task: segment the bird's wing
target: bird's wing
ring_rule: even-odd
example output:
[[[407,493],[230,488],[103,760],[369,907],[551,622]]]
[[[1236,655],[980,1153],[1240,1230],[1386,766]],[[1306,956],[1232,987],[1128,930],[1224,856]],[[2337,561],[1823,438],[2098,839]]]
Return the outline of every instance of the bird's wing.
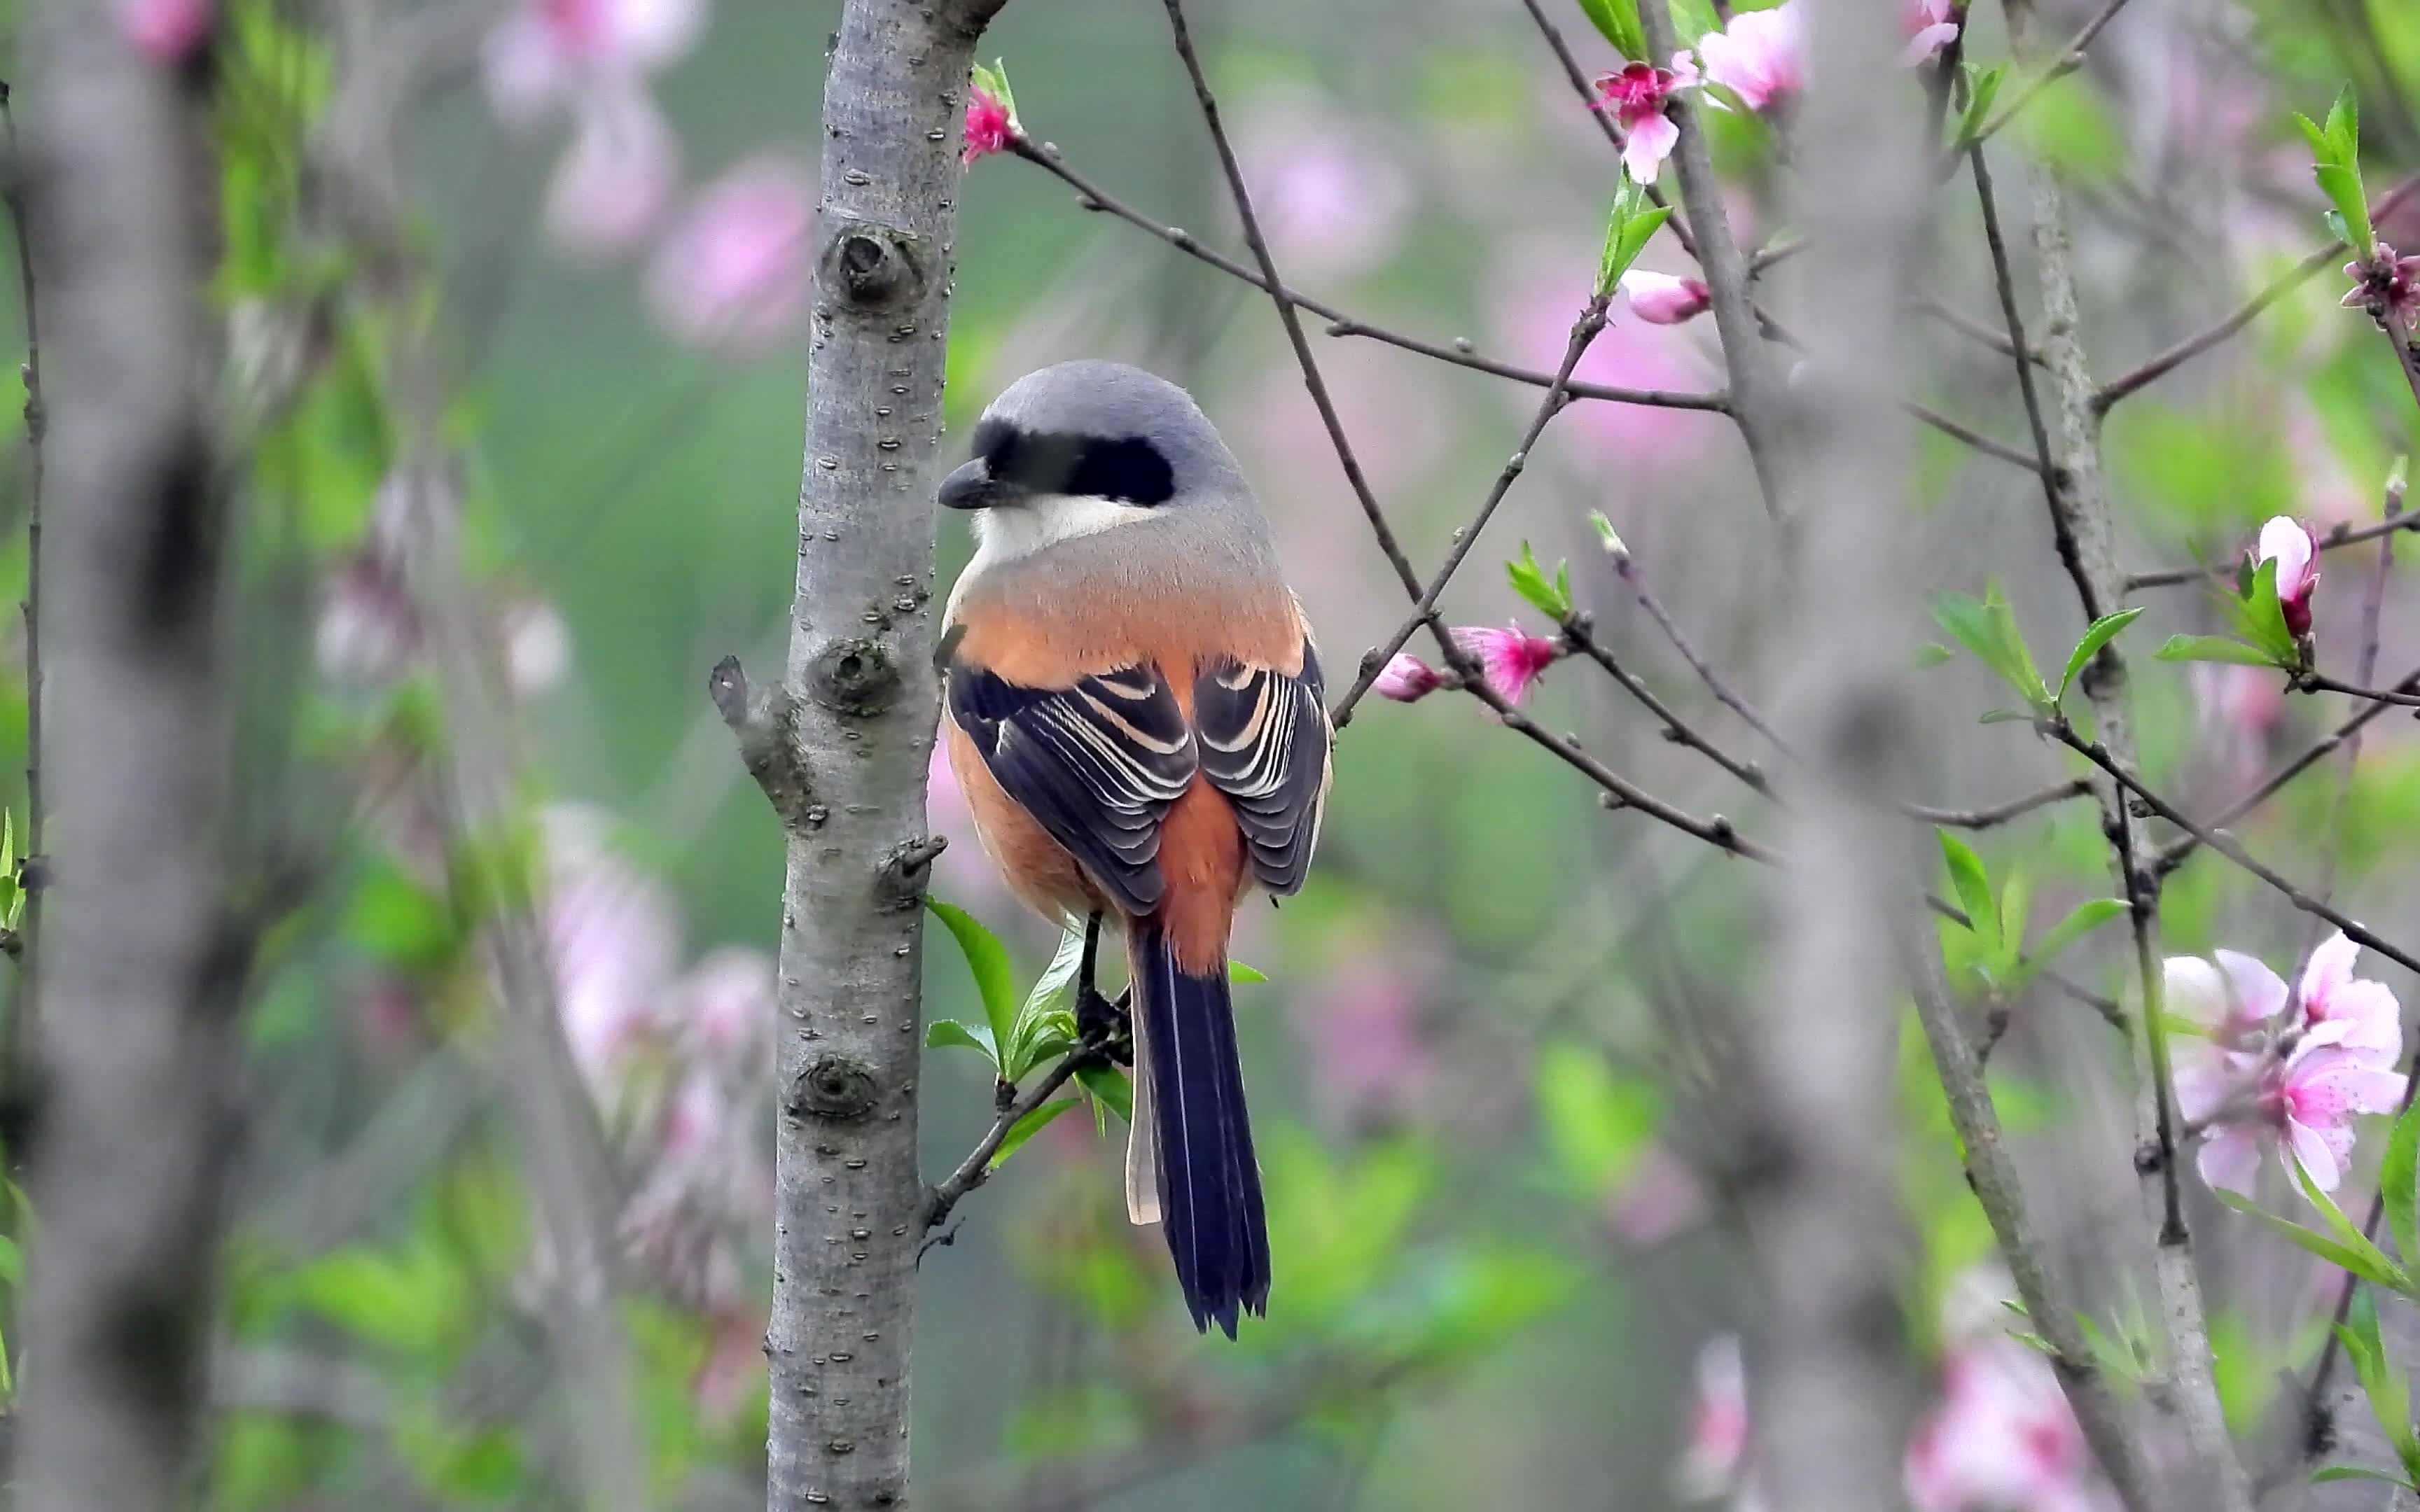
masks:
[[[1332,730],[1323,703],[1324,683],[1313,650],[1306,639],[1300,673],[1288,676],[1270,666],[1227,658],[1208,668],[1195,680],[1193,711],[1202,775],[1228,797],[1249,842],[1253,873],[1273,893],[1291,894],[1301,887],[1316,841],[1327,788]]]
[[[1152,667],[1130,667],[1089,676],[1062,690],[1024,687],[961,661],[949,668],[947,694],[950,717],[971,741],[1002,790],[1077,859],[1116,904],[1130,914],[1149,913],[1159,903],[1165,884],[1157,862],[1160,821],[1198,770],[1195,740],[1171,690]]]

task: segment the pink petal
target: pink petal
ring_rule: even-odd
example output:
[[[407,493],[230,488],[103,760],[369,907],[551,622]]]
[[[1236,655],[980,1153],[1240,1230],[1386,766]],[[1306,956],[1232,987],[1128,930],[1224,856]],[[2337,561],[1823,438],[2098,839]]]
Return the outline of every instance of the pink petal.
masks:
[[[2233,1017],[2233,1004],[2226,980],[2214,964],[2201,957],[2168,957],[2164,963],[2164,998],[2167,1011],[2214,1033],[2224,1031]]]
[[[2212,1131],[2204,1140],[2197,1158],[2197,1167],[2205,1182],[2214,1189],[2232,1191],[2246,1196],[2253,1196],[2262,1155],[2261,1134],[2252,1125],[2237,1124]]]
[[[174,67],[191,54],[208,35],[215,17],[214,0],[118,0],[116,17],[120,33],[136,51],[159,65]]]
[[[2350,1129],[2321,1130],[2289,1119],[2288,1132],[2294,1156],[2316,1188],[2323,1192],[2333,1192],[2340,1180],[2342,1161],[2350,1152],[2352,1140]]]
[[[2339,929],[2314,949],[2300,980],[2300,997],[2306,1018],[2313,1020],[2335,1016],[2329,1008],[2330,997],[2353,980],[2353,968],[2361,948]]]
[[[1944,23],[1925,26],[1915,35],[1901,54],[1900,61],[1902,67],[1916,67],[1931,60],[1958,37],[1961,29],[1956,23]]]
[[[1398,653],[1372,683],[1372,690],[1380,696],[1397,702],[1414,702],[1438,687],[1442,680],[1439,674],[1418,657],[1408,653]]]
[[[1650,324],[1673,325],[1683,323],[1707,310],[1711,301],[1707,286],[1699,280],[1633,269],[1624,273],[1617,285],[1633,313]]]
[[[2315,543],[2307,527],[2294,517],[2280,516],[2268,520],[2259,533],[2256,561],[2275,560],[2277,591],[2281,599],[2295,599],[2305,592],[2311,579]]]
[[[658,318],[680,340],[737,355],[761,354],[786,334],[804,312],[811,284],[810,241],[814,217],[813,189],[806,172],[783,160],[762,156],[743,162],[703,192],[660,244],[649,267],[645,290]]]
[[[498,119],[508,125],[527,125],[569,96],[574,69],[572,64],[546,23],[534,9],[519,8],[504,16],[488,34],[481,51],[482,79],[489,105]]]
[[[2265,1024],[2282,1014],[2289,998],[2286,983],[2272,970],[2257,959],[2233,951],[2222,949],[2211,952],[2216,963],[2226,976],[2232,995],[2229,1023],[2245,1027]]]
[[[629,249],[650,232],[667,207],[679,177],[679,144],[669,123],[644,94],[628,89],[586,97],[580,105],[579,127],[550,184],[545,204],[545,224],[551,239],[566,252],[585,257],[599,257]]]
[[[1644,117],[1634,126],[1623,150],[1623,165],[1633,180],[1643,185],[1653,185],[1660,172],[1660,167],[1678,141],[1677,126],[1660,112]]]

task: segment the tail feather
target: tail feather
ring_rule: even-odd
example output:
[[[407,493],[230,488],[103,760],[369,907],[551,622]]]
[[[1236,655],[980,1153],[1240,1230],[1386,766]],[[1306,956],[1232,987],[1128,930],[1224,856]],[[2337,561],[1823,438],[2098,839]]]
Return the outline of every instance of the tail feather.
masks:
[[[1213,962],[1207,976],[1179,968],[1163,933],[1151,921],[1137,921],[1129,935],[1137,1027],[1139,1085],[1148,1082],[1148,1098],[1138,1096],[1138,1119],[1149,1117],[1156,1144],[1158,1211],[1181,1288],[1198,1330],[1214,1321],[1232,1338],[1241,1313],[1264,1314],[1270,1278],[1264,1205],[1245,1103],[1240,1063],[1224,962]]]

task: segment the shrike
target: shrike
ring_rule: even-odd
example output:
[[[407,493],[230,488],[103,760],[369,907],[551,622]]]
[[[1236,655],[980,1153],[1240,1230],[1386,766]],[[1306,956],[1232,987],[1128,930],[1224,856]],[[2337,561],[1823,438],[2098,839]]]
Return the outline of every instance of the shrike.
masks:
[[[947,750],[985,850],[1016,895],[1055,921],[1116,918],[1125,928],[1131,980],[1135,1095],[1125,1184],[1132,1220],[1161,1223],[1195,1326],[1235,1333],[1239,1312],[1264,1313],[1271,1271],[1260,1176],[1249,1126],[1228,982],[1227,944],[1238,901],[1254,885],[1281,895],[1299,889],[1315,843],[1328,780],[1331,733],[1308,622],[1282,578],[1264,520],[1233,456],[1185,390],[1130,366],[1083,360],[1023,377],[993,401],[973,435],[973,457],[940,485],[941,504],[974,511],[979,548],[951,595],[943,641]]]

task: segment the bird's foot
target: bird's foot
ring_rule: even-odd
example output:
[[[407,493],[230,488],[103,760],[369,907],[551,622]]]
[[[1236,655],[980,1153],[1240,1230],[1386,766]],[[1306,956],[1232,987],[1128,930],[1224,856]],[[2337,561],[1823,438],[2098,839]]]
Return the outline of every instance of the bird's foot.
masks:
[[[1128,1007],[1130,989],[1112,1001],[1088,984],[1079,989],[1075,1010],[1079,1039],[1084,1045],[1095,1047],[1117,1065],[1131,1067],[1133,1062],[1131,1018]]]

